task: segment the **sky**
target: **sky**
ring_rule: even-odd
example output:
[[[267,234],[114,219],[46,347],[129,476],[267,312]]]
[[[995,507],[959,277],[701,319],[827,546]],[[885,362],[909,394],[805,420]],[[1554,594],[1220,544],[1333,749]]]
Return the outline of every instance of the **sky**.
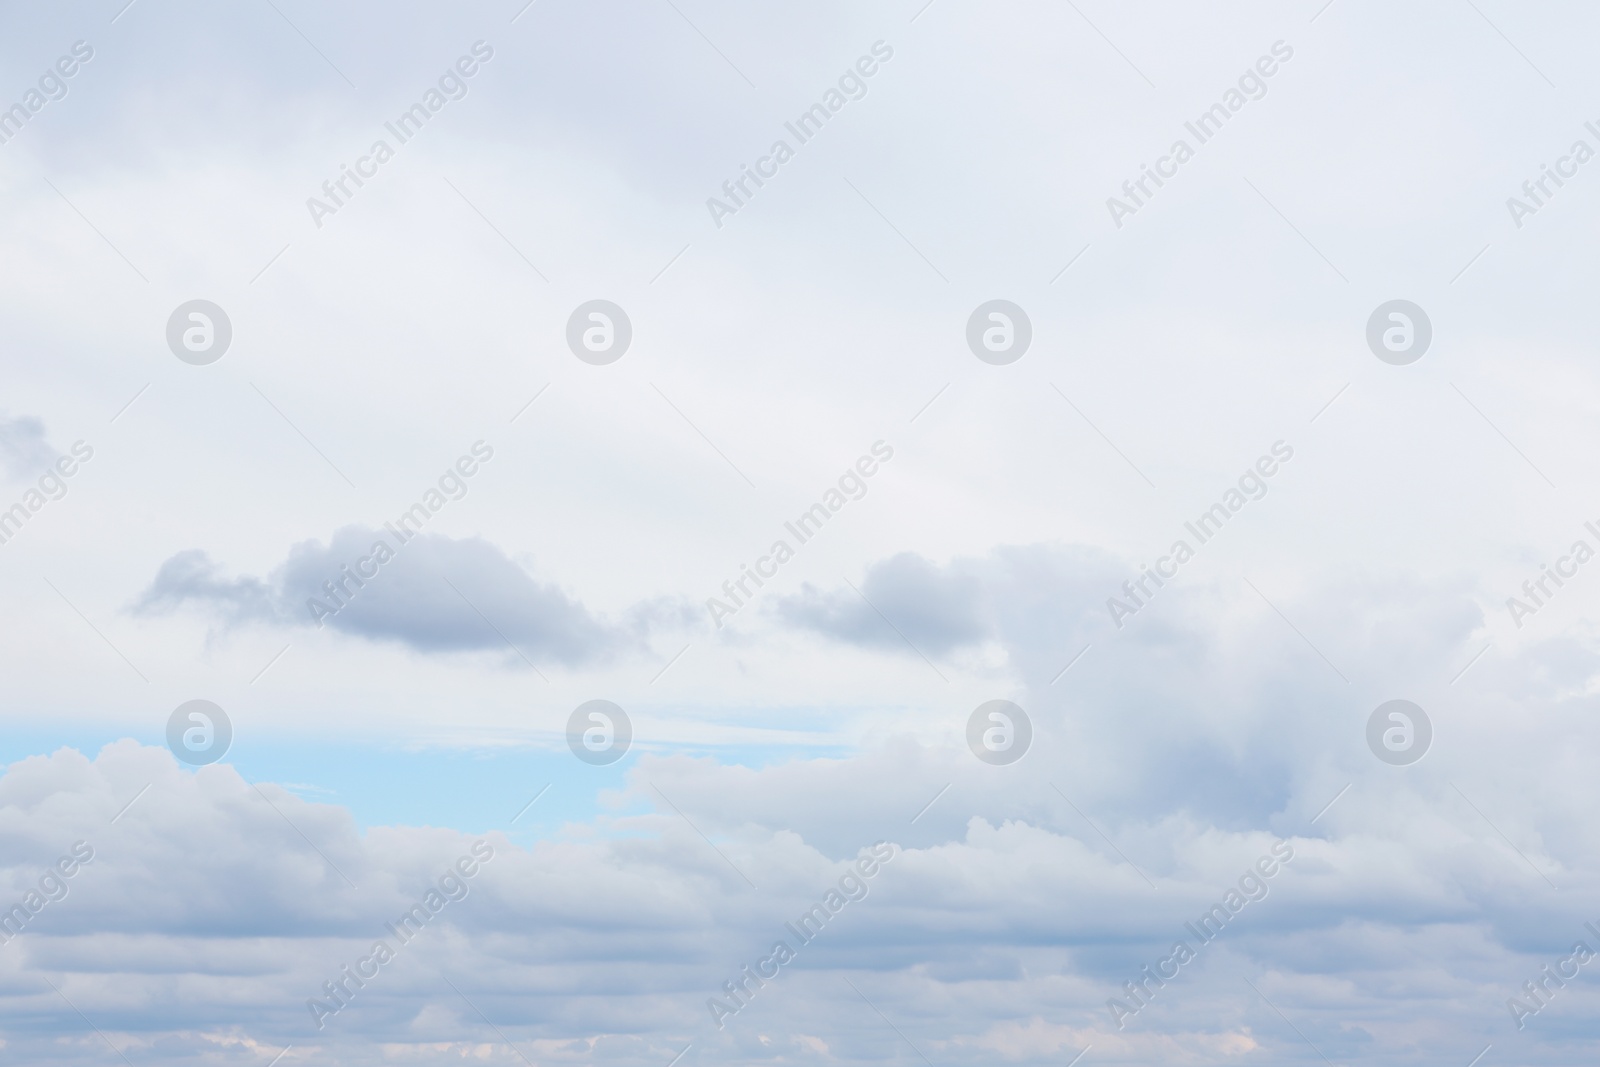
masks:
[[[1306,1],[1286,5],[925,0],[742,5],[706,0],[468,0],[454,5],[74,1],[0,5],[0,599],[0,1057],[34,1064],[642,1065],[1574,1064],[1600,1049],[1600,788],[1583,768],[1599,751],[1600,459],[1583,449],[1600,416],[1593,244],[1600,228],[1600,78],[1589,59],[1600,13],[1574,3]]]

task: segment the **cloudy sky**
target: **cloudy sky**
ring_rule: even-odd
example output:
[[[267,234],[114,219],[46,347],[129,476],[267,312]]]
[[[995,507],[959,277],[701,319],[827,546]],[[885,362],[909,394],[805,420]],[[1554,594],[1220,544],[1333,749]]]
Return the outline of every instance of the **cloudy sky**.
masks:
[[[6,374],[0,398],[0,714],[0,1058],[46,1064],[1056,1064],[1573,1064],[1600,1048],[1599,726],[1600,474],[1594,243],[1600,236],[1600,13],[1572,2],[1306,0],[1288,5],[924,0],[745,5],[707,0],[476,0],[450,5],[73,1],[0,5],[0,319]]]

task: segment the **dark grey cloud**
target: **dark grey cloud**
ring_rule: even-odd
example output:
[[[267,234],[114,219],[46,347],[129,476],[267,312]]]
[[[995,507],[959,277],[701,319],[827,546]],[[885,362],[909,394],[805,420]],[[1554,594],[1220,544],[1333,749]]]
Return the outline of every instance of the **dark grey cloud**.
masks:
[[[537,581],[495,545],[483,539],[420,533],[402,543],[392,530],[352,525],[337,530],[326,544],[313,539],[293,545],[286,560],[264,577],[226,577],[206,552],[193,548],[170,557],[132,607],[135,614],[156,615],[194,604],[213,610],[230,626],[245,623],[328,627],[366,639],[396,641],[422,652],[502,650],[537,662],[586,663],[642,647],[653,628],[689,625],[693,614],[681,604],[663,599],[636,604],[621,620],[603,619],[556,585]]]

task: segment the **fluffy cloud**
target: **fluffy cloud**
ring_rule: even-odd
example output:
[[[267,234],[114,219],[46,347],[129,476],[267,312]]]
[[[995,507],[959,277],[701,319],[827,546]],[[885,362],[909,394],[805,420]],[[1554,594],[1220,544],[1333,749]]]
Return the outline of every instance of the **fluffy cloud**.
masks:
[[[226,1064],[251,1049],[352,1063],[419,1062],[445,1051],[510,1062],[502,1036],[549,1062],[654,1063],[689,1044],[713,1063],[821,1055],[856,1064],[907,1056],[906,1038],[939,1062],[1055,1063],[1091,1044],[1109,1061],[1135,1063],[1170,1053],[1189,1063],[1224,1063],[1257,1046],[1280,1060],[1311,1062],[1316,1054],[1243,984],[1248,978],[1328,1056],[1349,1057],[1447,1025],[1459,1044],[1495,1042],[1528,1054],[1502,1002],[1553,953],[1581,936],[1582,911],[1559,904],[1482,829],[1429,797],[1363,776],[1330,825],[1228,832],[1176,816],[1117,832],[1114,847],[1038,779],[1003,781],[962,754],[902,745],[842,761],[795,761],[758,771],[678,758],[642,759],[609,814],[524,849],[493,828],[480,834],[402,826],[359,829],[346,811],[243,780],[229,765],[183,771],[165,751],[120,741],[91,759],[69,749],[13,764],[0,779],[0,902],[18,901],[79,840],[94,854],[0,952],[0,983],[17,1009],[6,1031],[11,1055],[88,1063],[106,1054],[84,1017],[126,1053]],[[1277,839],[1295,850],[1260,901],[1249,905],[1120,1031],[1104,1003],[1190,931],[1186,930]],[[875,840],[894,843],[895,854],[807,945],[787,930]],[[705,1003],[781,938],[799,955],[718,1030]],[[820,848],[778,815],[825,794],[854,809],[848,830]],[[1559,1062],[1560,1030],[1600,1009],[1580,985],[1572,985],[1535,1021],[1552,1032],[1545,1062]],[[345,978],[346,1007],[317,1021],[307,1006],[383,940],[394,955],[358,986]],[[916,844],[908,810],[949,776],[951,820]],[[405,942],[388,927],[420,902],[433,912]],[[1595,866],[1560,871],[1564,892],[1583,898]],[[1431,1024],[1410,1018],[1423,987]],[[469,855],[472,875],[442,882]],[[959,814],[1012,805],[1007,817]]]
[[[1108,553],[1090,547],[1043,544],[996,548],[983,558],[959,557],[943,567],[915,553],[900,553],[868,566],[858,594],[848,588],[824,591],[806,583],[798,593],[781,598],[775,610],[784,622],[841,641],[870,647],[906,650],[905,641],[930,655],[943,656],[989,641],[1030,634],[1035,642],[1065,642],[1086,629],[1100,616],[1099,602],[1123,575],[1123,565]]]
[[[544,835],[447,810],[402,826],[365,792],[346,807],[305,801],[223,764],[192,773],[133,741],[21,760],[0,782],[0,906],[45,891],[23,934],[0,947],[4,1051],[19,1063],[104,1063],[123,1051],[132,1062],[295,1063],[892,1063],[1145,1064],[1384,1062],[1564,1064],[1592,1060],[1600,1009],[1585,973],[1517,1030],[1505,1003],[1584,938],[1595,881],[1596,630],[1585,571],[1514,631],[1503,600],[1576,536],[1595,408],[1584,171],[1516,226],[1504,200],[1582,133],[1549,92],[1581,78],[1598,13],[1582,6],[1244,5],[677,4],[219,5],[186,10],[33,4],[8,11],[7,69],[41,72],[80,37],[97,56],[3,148],[8,403],[92,435],[96,473],[5,550],[7,732],[16,754],[56,750],[62,738],[148,736],[152,705],[199,688],[256,717],[234,752],[244,769],[273,743],[294,753],[284,779],[326,785],[326,731],[373,723],[367,742],[414,753],[406,786],[426,809],[453,779],[425,773],[439,736],[531,746],[601,691],[638,711],[635,762],[572,771],[578,816]],[[414,499],[416,480],[481,433],[504,449],[460,518],[482,537],[419,536],[322,621],[339,639],[306,641],[310,610],[382,532],[353,526],[285,551],[279,530],[334,531],[354,506]],[[837,459],[880,434],[895,441],[895,471],[764,588],[768,606],[707,637],[670,597],[710,593],[828,481]],[[1296,446],[1294,465],[1121,629],[1104,602],[1280,436]],[[902,853],[723,1030],[705,1005],[880,837]],[[1278,838],[1296,849],[1291,865],[1121,1031],[1105,1008]],[[321,1030],[305,1005],[483,839],[496,856]],[[882,37],[896,58],[765,186],[741,174],[865,46]],[[496,59],[377,176],[344,178],[395,115],[480,37]],[[1140,170],[1278,38],[1296,57],[1165,185]],[[1003,695],[1027,708],[1035,747],[1010,768],[974,761],[962,738],[973,705]],[[161,334],[172,307],[200,295],[227,308],[235,344],[214,366],[179,365]],[[1377,303],[1402,295],[1427,308],[1435,349],[1407,368],[1372,359],[1362,329]],[[1412,767],[1383,765],[1365,747],[1366,716],[1397,696],[1433,715],[1435,747]],[[962,332],[974,306],[1000,296],[1027,308],[1034,347],[1010,367],[974,361]],[[570,358],[562,333],[574,307],[600,296],[627,308],[635,343],[608,368]],[[0,473],[29,480],[50,453],[38,419],[0,424]],[[237,631],[237,660],[195,656],[190,613]],[[704,205],[731,178],[761,190],[719,230]],[[317,229],[305,201],[335,179],[360,190]],[[740,745],[764,736],[831,746],[826,760]],[[57,893],[49,871],[80,840],[96,853]],[[562,664],[548,688],[483,662]],[[1138,181],[1142,203],[1118,228],[1105,208]]]
[[[621,624],[602,620],[554,584],[538,582],[497,547],[481,538],[458,539],[431,533],[415,534],[395,551],[393,533],[350,525],[335,532],[326,544],[313,540],[294,544],[286,560],[264,577],[222,577],[216,564],[201,550],[182,551],[166,561],[131,609],[139,615],[161,614],[191,603],[214,610],[229,624],[256,622],[283,625],[324,625],[366,639],[396,641],[424,653],[505,649],[533,660],[575,665],[641,649],[652,626],[684,625],[694,616],[667,600],[639,604]],[[381,542],[386,552],[373,552]]]
[[[863,597],[843,590],[825,593],[806,583],[800,593],[782,598],[776,610],[787,622],[848,642],[891,647],[901,642],[901,634],[916,646],[938,656],[985,639],[993,628],[981,612],[979,579],[970,566],[958,565],[945,571],[915,553],[903,553],[869,567],[862,584]]]

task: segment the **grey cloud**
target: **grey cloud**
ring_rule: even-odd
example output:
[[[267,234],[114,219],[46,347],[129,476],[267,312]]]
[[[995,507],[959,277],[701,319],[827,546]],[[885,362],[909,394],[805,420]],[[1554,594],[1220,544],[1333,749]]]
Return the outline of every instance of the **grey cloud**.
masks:
[[[635,605],[620,622],[603,619],[554,584],[538,582],[488,540],[421,533],[401,544],[391,531],[352,525],[337,530],[326,544],[312,539],[292,545],[286,560],[265,577],[226,578],[203,550],[187,550],[168,559],[131,609],[138,615],[157,615],[191,604],[209,607],[231,625],[252,622],[279,625],[323,625],[365,639],[395,641],[422,652],[495,651],[574,666],[640,648],[653,629],[689,625],[695,617],[687,608],[665,598]]]
[[[784,622],[843,642],[870,647],[905,650],[903,637],[928,655],[947,656],[959,650],[1026,629],[1036,642],[1043,634],[1060,647],[1085,627],[1087,610],[1118,570],[1114,558],[1100,550],[1078,547],[1035,545],[1001,547],[982,558],[958,558],[942,566],[912,552],[901,553],[869,566],[861,584],[861,596],[847,587],[826,592],[806,583],[799,593],[779,599],[775,611]]]
[[[27,481],[37,477],[57,458],[58,452],[48,444],[44,423],[40,419],[30,416],[7,418],[0,416],[0,475],[10,481]]]
[[[151,585],[140,597],[133,608],[137,614],[153,615],[174,609],[189,601],[203,602],[222,612],[229,621],[288,621],[288,615],[280,613],[280,596],[268,583],[249,577],[227,579],[220,576],[220,568],[203,550],[191,549],[176,554],[163,563]]]
[[[1596,871],[1593,574],[1537,619],[1453,680],[1488,641],[1477,600],[1436,573],[1500,565],[1507,545],[1561,543],[1543,486],[1484,421],[1565,487],[1585,483],[1589,394],[1584,173],[1523,231],[1506,220],[1501,199],[1579,132],[1532,68],[1571,88],[1600,14],[1569,2],[1549,9],[1242,5],[903,5],[571,4],[131,6],[9,7],[4,105],[73,38],[93,40],[100,56],[4,150],[22,179],[7,222],[16,392],[57,391],[48,409],[109,415],[159,363],[168,372],[114,430],[119,478],[49,518],[84,571],[73,616],[19,555],[8,570],[51,598],[47,614],[20,596],[7,676],[16,747],[98,710],[142,725],[152,704],[83,625],[132,552],[187,545],[193,499],[261,526],[325,504],[302,483],[317,463],[277,421],[265,437],[228,397],[251,374],[329,455],[358,472],[539,386],[573,285],[627,303],[652,362],[706,383],[679,403],[767,492],[786,459],[827,448],[840,426],[911,412],[904,480],[856,517],[876,543],[921,549],[871,567],[861,588],[934,662],[1004,653],[942,686],[854,591],[830,582],[769,603],[789,630],[837,643],[686,678],[702,648],[647,694],[695,708],[711,744],[740,716],[802,732],[847,704],[866,739],[899,721],[928,744],[893,737],[864,756],[754,768],[645,754],[616,819],[580,820],[504,862],[323,1036],[306,1033],[303,1001],[461,845],[452,832],[356,828],[343,809],[279,796],[283,818],[227,767],[181,773],[159,749],[26,761],[0,778],[0,884],[13,891],[153,781],[71,895],[0,955],[4,1052],[15,1063],[114,1063],[92,1025],[134,1063],[296,1063],[668,1064],[885,1063],[992,1064],[1108,1065],[1384,1061],[1462,1066],[1492,1041],[1485,1065],[1588,1062],[1597,1028],[1593,965],[1520,1034],[1503,1000],[1575,939]],[[496,625],[536,661],[602,657],[674,618],[670,601],[609,623],[576,599],[589,567],[656,558],[672,530],[739,528],[753,498],[702,496],[684,466],[610,377],[526,452],[536,477],[512,482],[576,524],[625,518],[616,549],[558,573],[514,566],[490,541],[413,542],[326,625],[401,650],[504,649]],[[1138,560],[1040,544],[945,561],[971,534],[938,526],[959,508],[1005,529],[1049,529],[1049,508],[1076,511],[1111,546],[1136,542],[1150,512],[1216,496],[1207,470],[1280,422],[1307,436],[1306,464],[1120,631],[1103,605]],[[247,567],[191,550],[162,565],[138,610],[203,609],[232,626],[309,626],[305,601],[368,547],[369,531]],[[1125,1033],[1106,1028],[1103,1002],[1234,877],[1266,829],[1323,838]],[[706,1029],[703,1003],[862,842],[902,836],[909,852],[723,1034]],[[492,67],[313,246],[303,201],[480,34],[500,52]],[[902,57],[725,230],[712,230],[703,202],[880,30]],[[1113,230],[1106,198],[1280,31],[1301,58],[1133,220]],[[181,387],[116,245],[161,291],[206,277],[255,342]],[[1333,271],[1361,293],[1415,276],[1447,357],[1397,377],[1361,352],[1360,320]],[[922,415],[974,302],[1014,294],[1034,313],[1040,347],[1003,378],[958,385]],[[959,739],[973,700],[1012,696],[1035,716],[1037,750],[1009,769],[977,765]],[[1408,769],[1377,764],[1360,733],[1374,703],[1401,695],[1435,712],[1438,748]],[[423,683],[401,717],[480,728],[500,711],[476,685],[443,702]],[[881,701],[831,670],[846,645],[923,676]],[[255,719],[345,688],[335,673],[248,690]],[[182,648],[105,634],[162,688]],[[476,513],[504,546],[526,510],[517,496]],[[498,232],[556,282],[529,291]],[[1112,439],[1162,487],[1152,496],[1105,446]],[[1062,372],[1084,419],[1039,385]],[[1342,562],[1392,568],[1376,578],[1330,575]],[[246,281],[291,238],[295,245],[251,290]],[[422,677],[396,654],[393,690]],[[242,715],[238,759],[259,754]],[[327,754],[302,733],[298,763]],[[784,679],[827,680],[797,698]]]
[[[851,843],[832,857],[765,815],[740,824],[739,811],[803,809],[820,794],[891,792],[914,773],[919,793],[947,773],[942,754],[890,749],[843,761],[794,761],[775,771],[646,756],[637,769],[632,814],[593,820],[577,835],[519,847],[494,831],[480,836],[493,850],[461,901],[447,905],[319,1031],[304,1003],[379,938],[476,839],[449,829],[376,827],[361,835],[348,811],[249,783],[227,764],[186,772],[165,751],[122,740],[90,759],[70,749],[12,765],[0,779],[0,885],[8,904],[75,840],[89,841],[95,856],[0,955],[7,1000],[7,1053],[23,1062],[103,1063],[105,1054],[74,1008],[125,1046],[183,1051],[197,1064],[232,1062],[209,1040],[243,1032],[273,1053],[290,1043],[319,1060],[365,1065],[490,1042],[475,1009],[549,1063],[659,1064],[689,1043],[711,1064],[776,1058],[769,1041],[819,1034],[846,1064],[890,1061],[893,1037],[838,977],[842,974],[950,1063],[1053,1063],[1089,1043],[1120,1049],[1126,1062],[1153,1062],[1175,1031],[1205,1041],[1250,1034],[1282,1062],[1300,1053],[1223,973],[1261,975],[1332,1048],[1405,1022],[1417,1004],[1393,989],[1459,976],[1428,1017],[1486,1042],[1507,1030],[1501,1000],[1579,932],[1566,904],[1529,894],[1528,873],[1495,849],[1487,826],[1463,832],[1438,797],[1395,793],[1374,765],[1339,815],[1349,832],[1318,838],[1287,830],[1296,858],[1272,879],[1268,900],[1245,910],[1126,1032],[1110,1026],[1104,1000],[1171,945],[1277,836],[1258,828],[1236,834],[1174,816],[1117,837],[1124,852],[1166,854],[1153,890],[1067,806],[1002,819],[964,818],[939,842],[906,844],[904,812],[868,811],[840,817]],[[862,900],[839,912],[723,1031],[713,1029],[704,1004],[741,965],[756,960],[874,839],[898,845]],[[1577,851],[1564,883],[1581,898],[1594,875],[1591,849]],[[1592,810],[1594,788],[1587,783],[1552,806],[1570,814]],[[1043,1019],[1051,1022],[1034,1053],[1000,1055]],[[968,776],[944,802],[967,809],[980,776]],[[1575,995],[1551,1017],[1587,1018],[1586,1004]],[[684,814],[648,798],[648,782],[663,785]],[[731,860],[763,886],[754,892],[732,871]],[[149,786],[117,823],[110,818]],[[1384,983],[1356,980],[1379,969]]]
[[[805,582],[800,593],[778,600],[777,611],[786,622],[845,642],[880,647],[902,647],[897,629],[919,648],[940,656],[957,648],[982,641],[994,631],[980,575],[966,560],[945,569],[909,551],[870,566],[862,583],[863,599],[850,589],[825,592]]]
[[[1409,692],[1434,709],[1445,699],[1417,683],[1431,677],[1439,687],[1484,646],[1484,617],[1470,582],[1358,574],[1332,577],[1309,588],[1281,593],[1270,578],[1256,576],[1316,650],[1237,576],[1209,578],[1199,570],[1169,583],[1119,631],[1111,621],[1105,602],[1137,568],[1105,552],[1075,545],[1006,546],[939,565],[907,552],[870,565],[859,586],[893,627],[848,587],[825,591],[810,587],[779,601],[774,612],[783,623],[882,655],[913,657],[900,632],[928,657],[955,659],[982,643],[1003,654],[994,695],[1017,699],[1034,719],[1036,749],[1013,775],[1031,776],[1035,757],[1072,780],[1071,796],[1132,823],[1179,811],[1232,830],[1259,825],[1305,804],[1313,814],[1342,784],[1325,787],[1307,769],[1370,759],[1353,724],[1384,699]],[[1529,663],[1565,674],[1571,687],[1587,679],[1584,648],[1551,646],[1529,650]],[[995,820],[1020,809],[994,798],[967,810]],[[972,706],[948,708],[950,730],[961,728]],[[919,823],[924,832],[951,816],[936,809]],[[1320,655],[1339,665],[1356,689],[1347,686]],[[1479,664],[1480,686],[1499,676]],[[1055,795],[1041,779],[1039,804]],[[1554,700],[1559,691],[1547,685],[1537,695]]]

